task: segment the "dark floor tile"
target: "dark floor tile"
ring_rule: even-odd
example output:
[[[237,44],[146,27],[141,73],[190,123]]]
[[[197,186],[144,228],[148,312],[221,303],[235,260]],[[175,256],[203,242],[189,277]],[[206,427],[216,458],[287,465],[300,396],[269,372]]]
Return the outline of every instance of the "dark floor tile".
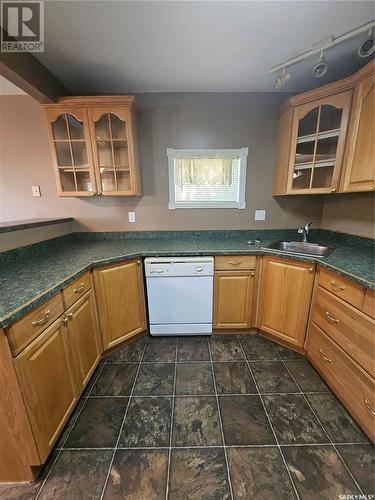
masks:
[[[313,409],[317,415],[329,436],[334,443],[344,442],[367,443],[368,439],[364,433],[359,427],[346,410],[334,395],[329,393],[327,394],[310,394],[306,396]]]
[[[104,366],[103,364],[99,364],[91,377],[85,388],[83,392],[83,396],[87,396],[90,394],[91,390],[95,383]]]
[[[274,347],[275,347],[282,360],[303,360],[306,358],[301,354],[285,347],[278,344],[274,343]]]
[[[286,361],[285,363],[303,392],[330,392],[330,390],[315,370],[307,360],[302,361]]]
[[[176,394],[187,394],[191,395],[208,394],[212,394],[215,392],[211,367],[210,363],[178,363],[176,371]]]
[[[264,447],[260,448],[227,448],[228,461],[234,498],[239,499],[247,499],[290,500],[296,497],[294,490],[280,453],[279,449],[274,447]]]
[[[173,393],[173,387],[174,371],[175,363],[149,363],[143,364],[142,362],[135,384],[133,394],[136,396],[148,396],[169,395]]]
[[[152,363],[148,364],[141,364],[141,365],[135,385],[133,393],[135,395],[171,395],[173,392],[174,368],[174,363]]]
[[[222,441],[219,416],[216,399],[215,397],[201,397],[176,397],[175,402],[174,414],[173,437],[172,442],[174,446],[199,446],[222,445]]]
[[[360,493],[339,457],[332,446],[321,447],[315,446],[313,447],[292,447],[282,448],[283,453],[297,490],[301,500],[330,500],[342,498],[346,498],[345,495]]]
[[[175,337],[150,337],[148,341],[144,355],[143,361],[156,362],[164,361],[167,362],[175,361],[176,355],[176,341],[177,341]]]
[[[105,499],[131,499],[138,500],[148,499],[152,500],[161,499],[165,499],[166,493],[168,454],[168,450],[118,450],[115,455],[104,496]]]
[[[208,361],[210,358],[209,354],[208,341],[208,337],[181,337],[178,341],[178,361]]]
[[[118,435],[129,398],[95,398],[88,399],[69,436],[63,448],[87,448],[114,447],[116,443]]]
[[[72,429],[83,407],[86,402],[86,398],[81,398],[72,413],[69,419],[62,432],[55,445],[55,449],[56,448],[62,447],[64,443]]]
[[[58,458],[39,496],[40,500],[67,500],[81,500],[85,498],[96,499],[100,498],[105,481],[112,456],[112,451],[108,450],[63,450]]]
[[[236,394],[257,393],[257,391],[246,362],[220,362],[218,363],[213,363],[218,394]]]
[[[373,444],[368,444],[364,445],[338,445],[337,449],[349,469],[365,495],[375,495],[375,478],[374,474],[375,468],[375,455],[374,457],[375,450]]]
[[[91,391],[90,396],[128,396],[131,392],[138,367],[138,364],[106,364],[100,374]]]
[[[281,444],[326,443],[328,439],[325,434],[323,429],[319,423],[302,395],[289,394],[287,395],[274,395],[264,396],[264,400],[268,414],[277,437]]]
[[[244,359],[243,353],[238,339],[234,338],[222,337],[218,336],[216,337],[211,337],[210,341],[211,349],[212,359],[218,361],[231,361],[240,360]]]
[[[251,369],[257,384],[260,393],[271,393],[294,392],[299,392],[298,388],[282,361],[257,361],[251,363]]]
[[[132,398],[128,411],[120,439],[119,447],[158,447],[169,446],[171,415],[171,398],[158,397],[154,398]]]
[[[118,363],[135,362],[140,361],[144,350],[145,345],[147,342],[147,337],[143,337],[139,339],[112,352],[105,358],[107,363]]]
[[[251,336],[241,339],[241,343],[246,356],[248,360],[278,360],[279,358],[278,354],[272,342],[259,335]]]
[[[265,412],[259,396],[255,395],[249,396],[223,396],[219,397],[219,402],[224,433],[224,437],[226,445],[242,445],[265,444],[274,444],[275,440]]]
[[[8,483],[0,484],[0,500],[34,500],[36,497],[43,483],[37,480],[36,482],[26,483]]]
[[[170,475],[169,500],[199,500],[208,499],[224,500],[230,498],[230,491],[227,474],[224,452],[222,448],[212,449],[204,449],[194,449],[172,450],[171,456]]]

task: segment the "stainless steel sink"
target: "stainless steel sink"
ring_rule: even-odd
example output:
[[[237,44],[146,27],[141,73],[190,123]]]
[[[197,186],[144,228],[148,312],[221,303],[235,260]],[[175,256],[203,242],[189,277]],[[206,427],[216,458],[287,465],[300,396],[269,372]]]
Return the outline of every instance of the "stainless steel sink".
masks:
[[[324,257],[328,255],[332,252],[335,247],[329,245],[328,247],[313,243],[302,242],[286,241],[280,241],[271,244],[267,247],[263,247],[268,250],[282,251],[290,253],[296,253],[311,256]]]

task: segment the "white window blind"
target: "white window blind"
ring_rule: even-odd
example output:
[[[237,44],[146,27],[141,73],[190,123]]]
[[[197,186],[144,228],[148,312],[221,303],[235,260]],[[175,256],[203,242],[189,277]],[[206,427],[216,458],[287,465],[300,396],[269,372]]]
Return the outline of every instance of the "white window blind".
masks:
[[[246,171],[248,148],[235,149],[212,150],[195,150],[191,149],[183,150],[168,149],[169,181],[170,198],[169,209],[184,208],[245,208],[245,197]]]

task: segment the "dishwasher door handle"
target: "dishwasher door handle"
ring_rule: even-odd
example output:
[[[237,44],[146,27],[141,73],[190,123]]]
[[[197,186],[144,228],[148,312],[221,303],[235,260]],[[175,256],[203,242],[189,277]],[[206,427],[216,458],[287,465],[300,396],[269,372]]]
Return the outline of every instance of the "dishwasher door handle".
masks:
[[[159,273],[157,274],[164,273],[164,270],[152,270],[151,269],[150,274],[155,273]]]
[[[200,273],[201,272],[205,269],[202,267],[198,267],[197,269],[196,267],[196,272]]]

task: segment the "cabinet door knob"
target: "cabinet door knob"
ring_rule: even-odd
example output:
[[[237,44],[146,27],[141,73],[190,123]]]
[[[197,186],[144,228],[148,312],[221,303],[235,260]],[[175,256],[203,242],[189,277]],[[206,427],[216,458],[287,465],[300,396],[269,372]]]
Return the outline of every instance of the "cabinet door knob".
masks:
[[[137,262],[137,265],[141,265],[141,261],[139,259]]]
[[[62,322],[65,326],[68,322],[68,318],[66,316],[62,321]]]
[[[331,190],[331,192],[336,192],[337,190],[334,186]]]
[[[310,268],[307,270],[311,273],[314,272],[314,268]]]
[[[255,272],[251,272],[250,274],[253,278],[255,276]]]
[[[68,313],[67,316],[68,319],[72,319],[73,315],[73,313]]]

